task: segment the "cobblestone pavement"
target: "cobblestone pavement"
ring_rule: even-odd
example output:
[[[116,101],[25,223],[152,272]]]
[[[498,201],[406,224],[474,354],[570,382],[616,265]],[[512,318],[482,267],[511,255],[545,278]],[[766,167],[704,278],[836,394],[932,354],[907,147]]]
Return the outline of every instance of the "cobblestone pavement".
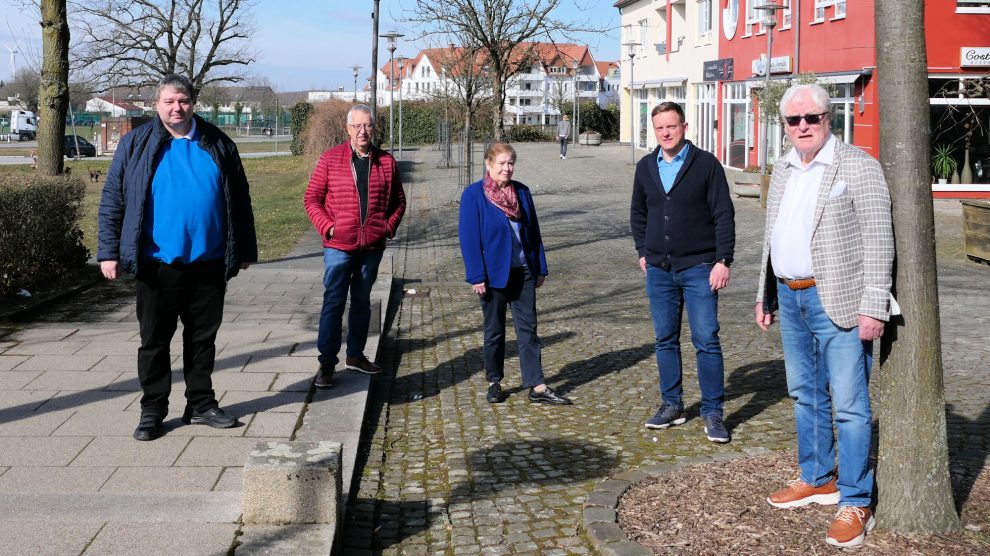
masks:
[[[649,313],[627,223],[632,171],[628,149],[616,145],[576,149],[566,162],[557,158],[555,144],[520,145],[515,177],[533,189],[548,254],[550,277],[537,294],[544,365],[548,383],[574,400],[575,406],[559,408],[530,405],[522,388],[510,331],[505,387],[511,396],[505,404],[489,405],[484,400],[481,311],[475,296],[464,282],[457,241],[457,170],[436,169],[437,153],[425,148],[407,152],[409,211],[400,232],[395,277],[418,294],[401,297],[386,346],[386,368],[395,374],[375,379],[359,465],[363,465],[345,526],[343,547],[346,554],[589,554],[579,528],[582,501],[596,483],[623,470],[695,456],[727,456],[784,449],[794,446],[792,408],[786,394],[778,331],[762,334],[752,322],[763,214],[755,199],[736,199],[738,242],[730,287],[720,295],[721,336],[726,364],[726,423],[734,435],[732,444],[721,446],[706,441],[698,414],[699,395],[689,334],[684,330],[685,393],[689,422],[666,431],[649,431],[641,425],[659,406],[658,381]],[[961,258],[959,203],[940,200],[938,210],[942,317],[951,447],[954,453],[982,459],[988,454],[987,429],[990,422],[985,336],[975,324],[986,314],[990,269]]]

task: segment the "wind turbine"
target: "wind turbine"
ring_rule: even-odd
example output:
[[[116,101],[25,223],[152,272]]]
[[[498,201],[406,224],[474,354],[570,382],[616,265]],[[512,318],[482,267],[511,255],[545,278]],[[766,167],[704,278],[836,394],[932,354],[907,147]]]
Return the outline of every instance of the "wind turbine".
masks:
[[[19,52],[16,45],[16,44],[12,47],[6,44],[5,47],[10,53],[11,83],[16,79],[16,56]]]

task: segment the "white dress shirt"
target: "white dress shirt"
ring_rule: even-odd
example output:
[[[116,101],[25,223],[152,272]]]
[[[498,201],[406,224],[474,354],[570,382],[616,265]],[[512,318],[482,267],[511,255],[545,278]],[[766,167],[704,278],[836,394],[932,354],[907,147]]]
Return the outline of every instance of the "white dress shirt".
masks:
[[[785,187],[777,219],[772,229],[770,257],[774,272],[778,278],[793,279],[809,278],[814,276],[814,271],[811,254],[811,243],[815,210],[819,189],[826,169],[833,164],[835,144],[835,136],[832,134],[811,163],[805,166],[795,148],[780,160],[791,166],[790,177]]]

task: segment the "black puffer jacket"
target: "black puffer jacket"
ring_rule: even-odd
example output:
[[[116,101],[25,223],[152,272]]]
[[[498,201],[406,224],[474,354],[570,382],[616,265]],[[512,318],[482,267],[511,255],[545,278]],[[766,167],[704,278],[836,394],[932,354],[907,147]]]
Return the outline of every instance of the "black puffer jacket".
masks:
[[[156,155],[172,137],[157,116],[148,123],[138,127],[123,137],[116,151],[106,179],[99,208],[99,223],[97,261],[119,260],[125,272],[136,273],[139,259],[139,249],[145,203],[154,176]],[[235,144],[221,130],[195,115],[200,147],[210,154],[220,170],[227,214],[225,263],[227,280],[237,275],[242,264],[257,262],[258,256],[253,214],[247,179]]]

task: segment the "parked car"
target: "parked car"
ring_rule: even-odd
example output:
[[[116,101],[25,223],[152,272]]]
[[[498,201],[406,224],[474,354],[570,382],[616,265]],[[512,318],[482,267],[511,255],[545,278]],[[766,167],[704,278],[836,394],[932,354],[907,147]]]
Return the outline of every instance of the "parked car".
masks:
[[[64,152],[66,156],[72,158],[92,156],[96,157],[96,146],[81,136],[75,135],[67,135],[64,139]]]

